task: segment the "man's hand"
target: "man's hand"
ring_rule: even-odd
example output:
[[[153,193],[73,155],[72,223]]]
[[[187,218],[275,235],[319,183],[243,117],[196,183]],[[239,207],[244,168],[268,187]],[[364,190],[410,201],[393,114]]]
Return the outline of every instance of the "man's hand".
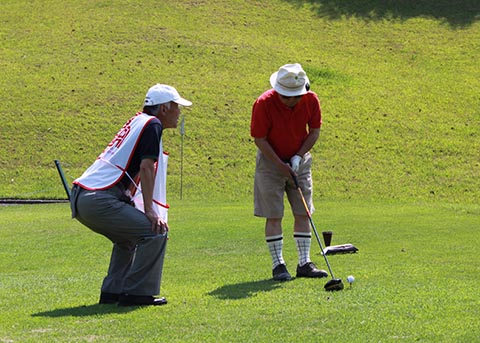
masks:
[[[160,218],[158,216],[154,210],[148,210],[144,213],[151,222],[152,226],[152,231],[156,234],[166,234],[169,230],[168,224]]]
[[[283,176],[287,177],[291,177],[292,175],[296,175],[296,172],[294,171],[293,170],[289,163],[281,163],[279,166],[279,168]]]
[[[292,174],[297,174],[292,169],[289,163],[286,163],[281,160],[268,142],[265,136],[262,138],[255,138],[254,141],[258,148],[263,153],[265,157],[277,165],[281,173],[286,177],[291,177]]]
[[[292,170],[296,173],[299,169],[302,158],[300,155],[294,155],[290,160],[290,162]]]
[[[152,225],[152,232],[159,234],[165,234],[169,230],[167,223],[162,220],[161,219],[153,208],[153,192],[155,181],[155,171],[154,160],[148,158],[141,160],[140,169],[140,177],[142,184],[142,193],[144,204],[144,210],[145,214],[150,221]]]

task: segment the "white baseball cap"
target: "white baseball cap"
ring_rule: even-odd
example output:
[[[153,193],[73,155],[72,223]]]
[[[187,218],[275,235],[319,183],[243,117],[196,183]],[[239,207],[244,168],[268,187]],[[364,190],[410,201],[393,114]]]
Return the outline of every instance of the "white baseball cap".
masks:
[[[284,96],[297,96],[306,94],[308,90],[307,89],[309,82],[309,80],[305,72],[302,68],[300,64],[296,63],[294,64],[287,64],[283,66],[276,72],[271,75],[270,79],[270,83],[273,88],[280,94]]]
[[[147,92],[144,103],[144,106],[152,106],[166,103],[170,102],[174,102],[180,105],[185,106],[191,106],[193,103],[181,97],[178,92],[174,87],[168,85],[162,84],[156,84],[150,88]]]

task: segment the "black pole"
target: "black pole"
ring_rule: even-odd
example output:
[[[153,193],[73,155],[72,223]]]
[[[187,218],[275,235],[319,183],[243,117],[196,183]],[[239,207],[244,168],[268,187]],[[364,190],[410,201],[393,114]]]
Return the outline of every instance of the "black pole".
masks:
[[[59,174],[65,190],[68,200],[70,200],[71,194],[71,192],[65,177],[60,163],[58,160],[53,161],[55,162],[56,167]]]

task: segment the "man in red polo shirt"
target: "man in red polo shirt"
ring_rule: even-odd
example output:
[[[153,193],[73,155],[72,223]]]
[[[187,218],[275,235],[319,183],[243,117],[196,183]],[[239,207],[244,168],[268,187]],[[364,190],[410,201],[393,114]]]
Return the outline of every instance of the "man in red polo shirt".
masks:
[[[254,215],[266,218],[265,231],[266,240],[272,259],[273,279],[281,281],[290,280],[291,276],[287,270],[283,255],[283,240],[282,219],[284,215],[284,195],[286,192],[294,217],[294,234],[299,260],[296,271],[296,277],[328,277],[327,271],[318,269],[310,259],[311,232],[308,219],[301,199],[293,181],[292,175],[296,175],[309,209],[313,213],[311,168],[312,158],[309,152],[318,139],[322,122],[320,105],[317,95],[309,89],[309,79],[300,64],[287,64],[271,75],[270,82],[273,88],[263,93],[253,105],[251,123],[251,134],[258,148],[257,152],[254,188]]]

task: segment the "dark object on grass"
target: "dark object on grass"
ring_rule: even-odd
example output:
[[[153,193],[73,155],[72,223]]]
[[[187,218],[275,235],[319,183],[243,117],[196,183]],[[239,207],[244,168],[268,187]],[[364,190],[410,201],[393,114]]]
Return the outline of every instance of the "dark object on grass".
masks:
[[[343,245],[339,245],[329,246],[323,249],[324,254],[327,255],[342,254],[351,253],[355,253],[359,250],[354,245],[350,244],[341,244]]]
[[[327,247],[331,245],[331,243],[333,232],[331,231],[323,231],[322,233],[324,240],[326,248]]]

